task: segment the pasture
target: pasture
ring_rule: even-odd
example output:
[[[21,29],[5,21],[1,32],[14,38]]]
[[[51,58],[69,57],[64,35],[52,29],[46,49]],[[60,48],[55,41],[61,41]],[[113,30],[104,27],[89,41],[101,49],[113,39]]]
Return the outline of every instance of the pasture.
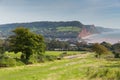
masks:
[[[83,57],[79,57],[71,59],[67,59],[57,60],[49,62],[42,63],[38,64],[34,64],[30,65],[19,66],[7,68],[1,68],[0,71],[0,80],[120,80],[120,68],[119,70],[120,64],[120,60],[118,59],[113,59],[109,60],[103,59],[97,59],[95,58],[93,53],[88,53],[86,54],[80,54],[81,56],[84,55]],[[48,53],[52,53],[50,54],[55,55],[57,54],[52,52],[52,51]],[[77,51],[76,54],[78,53]]]

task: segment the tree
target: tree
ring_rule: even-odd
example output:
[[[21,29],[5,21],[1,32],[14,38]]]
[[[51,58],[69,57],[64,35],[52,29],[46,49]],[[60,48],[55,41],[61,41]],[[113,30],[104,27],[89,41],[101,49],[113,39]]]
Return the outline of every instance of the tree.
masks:
[[[104,46],[109,50],[111,50],[112,45],[109,43],[104,41],[105,42],[103,42],[100,44]]]
[[[92,48],[95,53],[96,53],[96,57],[99,57],[99,59],[101,55],[104,54],[108,53],[108,49],[102,45],[101,45],[97,43],[95,43],[94,45],[93,43],[93,48]]]
[[[112,45],[112,49],[113,53],[115,56],[115,58],[120,58],[120,43],[115,43],[117,44]]]
[[[10,41],[10,51],[14,51],[15,53],[20,52],[22,52],[21,58],[27,60],[27,62],[30,58],[30,56],[34,54],[39,55],[43,53],[45,49],[45,46],[43,37],[40,35],[30,32],[29,29],[23,27],[19,27],[14,30],[13,31],[14,35],[13,35],[9,37]]]

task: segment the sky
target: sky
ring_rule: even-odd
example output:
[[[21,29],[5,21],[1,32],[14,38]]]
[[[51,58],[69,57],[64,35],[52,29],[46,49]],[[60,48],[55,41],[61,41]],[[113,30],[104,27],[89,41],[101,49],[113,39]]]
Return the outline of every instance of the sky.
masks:
[[[112,28],[120,28],[120,0],[0,0],[0,24],[13,23],[27,22],[42,21],[79,21],[84,24],[93,24],[97,26],[100,26]]]

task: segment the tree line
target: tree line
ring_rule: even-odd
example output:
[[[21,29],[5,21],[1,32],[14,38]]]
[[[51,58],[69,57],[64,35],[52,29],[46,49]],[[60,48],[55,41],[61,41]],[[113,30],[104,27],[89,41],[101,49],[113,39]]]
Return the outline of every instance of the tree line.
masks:
[[[60,50],[64,51],[68,51],[66,50],[70,51],[68,50],[73,51],[86,51],[93,52],[93,51],[98,53],[99,55],[98,56],[105,53],[110,52],[112,52],[113,53],[115,58],[120,58],[120,43],[111,44],[107,42],[97,43],[93,43],[87,44],[89,43],[82,41],[84,42],[73,42],[75,43],[68,41],[61,41],[53,39],[54,40],[49,40],[51,41],[47,40],[47,42],[45,42],[47,46],[46,45],[46,50],[55,50],[62,51]],[[71,44],[74,44],[74,46],[71,46]]]

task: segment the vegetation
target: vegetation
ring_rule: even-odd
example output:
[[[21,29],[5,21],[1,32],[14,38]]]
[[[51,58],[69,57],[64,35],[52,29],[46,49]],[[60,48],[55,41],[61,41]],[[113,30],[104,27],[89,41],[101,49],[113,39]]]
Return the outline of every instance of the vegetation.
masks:
[[[58,59],[56,58],[60,58],[58,57],[63,58],[65,56],[75,55],[80,54],[87,53],[85,52],[80,51],[82,52],[79,51],[45,51],[44,56],[41,56],[45,59],[42,61],[46,62],[44,61],[53,61]],[[7,56],[14,58],[20,59],[22,54],[23,53],[19,52],[16,54],[13,52],[5,52],[4,54]]]
[[[16,23],[10,24],[0,25],[0,35],[4,37],[4,36],[7,37],[13,34],[10,32],[19,26],[23,26],[30,29],[31,31],[37,33],[37,34],[41,34],[45,37],[48,38],[52,37],[50,38],[59,38],[57,37],[62,38],[77,38],[79,33],[80,32],[82,28],[87,28],[85,29],[93,34],[94,33],[96,33],[110,31],[112,30],[110,29],[108,29],[100,27],[96,27],[93,25],[85,25],[78,21],[70,21],[62,22],[64,21],[58,22],[42,21],[41,22],[37,22],[25,23]]]
[[[93,50],[96,54],[97,55],[95,56],[101,58],[99,57],[103,54],[107,54],[108,52],[107,48],[102,45],[101,45],[97,43],[96,42],[93,46]]]
[[[19,59],[21,58],[17,58],[20,56],[14,54],[14,53],[11,54],[15,56],[12,56],[10,55],[11,53],[10,54],[7,52],[0,55],[0,67],[10,67],[24,65],[24,63]]]
[[[112,50],[115,56],[115,58],[120,58],[120,43],[115,43],[117,44],[112,45]]]
[[[68,26],[66,27],[59,27],[58,26],[57,31],[63,32],[64,31],[71,31],[80,32],[80,28],[78,27],[72,26]]]
[[[10,47],[11,51],[14,51],[15,53],[22,52],[21,59],[27,61],[27,63],[30,59],[32,55],[37,61],[38,57],[42,57],[41,56],[45,49],[44,41],[42,36],[40,35],[35,34],[31,32],[27,29],[22,27],[19,27],[17,28],[13,31],[15,35],[11,36],[10,36],[9,40],[10,38]]]
[[[108,50],[111,50],[112,46],[111,44],[106,42],[102,42],[101,45],[105,46]]]
[[[60,35],[57,29],[58,27],[62,26],[66,27],[66,28],[70,26],[75,27],[73,26],[80,28],[82,28],[83,24],[78,21],[73,21],[61,22],[63,21],[59,22],[55,22],[43,21],[42,22],[38,22],[24,23],[17,23],[16,25],[16,23],[4,25],[0,25],[0,29],[2,36],[9,36],[13,34],[10,32],[19,26],[25,26],[25,27],[30,29],[32,31],[38,34],[42,34],[43,36],[48,38],[51,37],[52,37],[52,38],[57,36],[58,37],[62,37],[67,36],[68,37],[70,35],[76,37],[78,34],[77,32],[77,34],[74,32],[70,33],[72,34],[68,33],[65,32],[67,31],[64,32],[60,32],[62,33]],[[63,35],[63,33],[65,33],[67,34],[66,35]]]
[[[80,56],[84,55],[84,57],[77,58],[71,59],[58,60],[53,62],[49,62],[37,64],[29,65],[25,66],[21,66],[9,68],[0,69],[0,80],[120,80],[120,69],[119,71],[120,64],[120,60],[114,61],[116,60],[109,61],[105,59],[97,59],[92,56],[94,55],[89,53],[87,54],[83,54]]]
[[[69,48],[70,46],[68,42],[56,40],[50,40],[52,41],[46,42],[47,48],[46,46],[47,50],[57,50],[55,49],[60,50],[69,50]]]

